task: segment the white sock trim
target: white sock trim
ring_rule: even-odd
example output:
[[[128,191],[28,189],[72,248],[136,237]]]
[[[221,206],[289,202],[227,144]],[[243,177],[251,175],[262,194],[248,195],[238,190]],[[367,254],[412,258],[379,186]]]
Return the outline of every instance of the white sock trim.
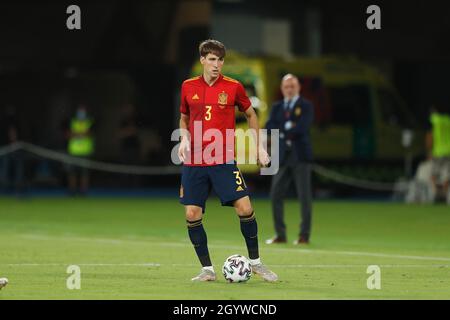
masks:
[[[250,260],[250,264],[252,265],[256,265],[261,263],[261,262],[260,258],[256,258],[258,259],[248,259]]]
[[[215,273],[213,266],[205,266],[207,267],[203,267],[202,269],[210,271]]]

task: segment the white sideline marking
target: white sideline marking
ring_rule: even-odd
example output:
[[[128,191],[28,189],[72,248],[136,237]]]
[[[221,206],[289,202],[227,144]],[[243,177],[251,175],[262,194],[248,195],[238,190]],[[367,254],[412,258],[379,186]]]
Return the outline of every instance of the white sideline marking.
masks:
[[[162,266],[161,264],[157,263],[75,263],[75,265],[80,266],[129,266],[150,267],[158,267]],[[32,267],[37,266],[62,266],[73,265],[74,263],[72,262],[70,263],[28,263],[6,264],[0,264],[0,265],[9,266],[28,266]]]
[[[312,254],[329,254],[336,255],[365,256],[387,258],[414,260],[437,261],[450,261],[450,257],[442,257],[420,256],[377,253],[365,252],[343,251],[324,250],[318,249],[281,248],[276,247],[269,248],[259,246],[263,251],[276,252],[284,251],[288,252],[292,252]],[[30,238],[36,240],[52,240],[56,238],[65,238],[70,240],[94,242],[118,245],[118,244],[129,243],[145,245],[169,246],[170,247],[191,247],[192,245],[184,240],[177,242],[157,242],[149,240],[121,239],[95,238],[90,238],[66,236],[56,236],[34,235],[27,234],[22,236],[25,238]],[[229,249],[242,250],[243,246],[236,246],[211,244],[207,247],[214,248]]]
[[[169,267],[199,267],[199,264],[172,264],[150,263],[74,263],[78,266],[89,267],[129,267],[127,266],[136,267]],[[283,265],[271,264],[270,267],[281,268],[350,268],[366,268],[368,264],[339,264],[335,265],[313,264],[289,264]],[[444,268],[449,268],[450,265],[422,264],[407,265],[405,264],[387,264],[385,265],[381,264],[378,266],[385,268],[421,268],[425,267]],[[0,264],[0,266],[21,267],[53,266],[59,267],[73,264],[73,262],[69,263],[26,263]],[[221,266],[216,264],[215,268],[221,268]]]

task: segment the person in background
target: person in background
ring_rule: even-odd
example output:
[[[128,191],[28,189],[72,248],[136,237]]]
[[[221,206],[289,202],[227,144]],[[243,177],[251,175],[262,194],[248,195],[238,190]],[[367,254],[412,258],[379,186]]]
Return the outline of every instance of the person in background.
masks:
[[[426,160],[420,163],[418,167],[413,181],[409,183],[406,199],[406,203],[432,203],[445,200],[450,205],[450,190],[449,186],[450,176],[450,112],[441,106],[433,106],[430,111],[428,126],[428,130],[425,137],[425,142],[427,154]]]
[[[284,99],[275,103],[272,107],[270,117],[266,125],[267,130],[280,129],[279,154],[280,167],[277,174],[273,176],[270,193],[272,204],[272,210],[276,234],[273,238],[266,240],[266,244],[287,243],[286,227],[284,220],[284,200],[292,182],[295,183],[298,199],[301,204],[301,222],[299,235],[293,244],[308,244],[310,240],[311,229],[312,203],[311,170],[313,157],[309,131],[313,121],[314,110],[311,102],[300,96],[301,85],[297,77],[291,74],[286,74],[281,80],[281,89]]]
[[[430,114],[431,132],[429,131],[427,135],[427,149],[431,150],[432,156],[432,178],[431,176],[433,192],[435,196],[435,200],[447,198],[447,202],[450,204],[449,184],[450,178],[450,112],[446,109],[433,107]]]
[[[0,156],[0,190],[7,192],[12,191],[18,194],[23,193],[24,183],[24,160],[22,151],[18,150],[11,153]],[[7,105],[4,114],[0,116],[0,147],[9,145],[19,141],[21,134],[20,126],[15,106],[11,105]]]
[[[68,134],[68,152],[70,156],[86,159],[92,156],[94,152],[94,138],[92,132],[94,122],[93,121],[88,114],[87,109],[85,105],[79,105],[74,116],[69,123]],[[69,165],[68,168],[68,177],[69,191],[71,195],[75,195],[79,189],[80,195],[86,195],[89,188],[89,169],[83,166]]]
[[[449,183],[450,177],[450,112],[442,107],[433,106],[431,109],[429,121],[430,127],[426,135],[426,146],[429,160],[431,158],[431,171],[430,198],[431,202],[439,201],[447,197],[447,201],[450,205]]]

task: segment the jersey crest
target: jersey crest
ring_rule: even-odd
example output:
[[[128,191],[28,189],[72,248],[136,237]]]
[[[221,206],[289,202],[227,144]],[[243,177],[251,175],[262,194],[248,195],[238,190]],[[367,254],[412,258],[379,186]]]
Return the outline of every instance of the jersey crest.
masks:
[[[223,92],[218,95],[218,101],[219,105],[225,105],[227,104],[227,100],[228,96],[227,93]],[[222,108],[225,106],[219,106]]]

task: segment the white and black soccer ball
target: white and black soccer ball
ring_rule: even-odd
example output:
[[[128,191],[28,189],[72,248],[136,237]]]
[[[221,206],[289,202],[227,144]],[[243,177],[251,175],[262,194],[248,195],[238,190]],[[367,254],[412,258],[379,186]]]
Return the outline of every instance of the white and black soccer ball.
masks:
[[[6,278],[0,278],[0,290],[8,284],[8,279]]]
[[[252,273],[252,268],[249,260],[244,256],[237,254],[230,256],[226,259],[222,268],[222,272],[226,280],[231,283],[236,282],[244,282],[248,281],[251,277]]]

